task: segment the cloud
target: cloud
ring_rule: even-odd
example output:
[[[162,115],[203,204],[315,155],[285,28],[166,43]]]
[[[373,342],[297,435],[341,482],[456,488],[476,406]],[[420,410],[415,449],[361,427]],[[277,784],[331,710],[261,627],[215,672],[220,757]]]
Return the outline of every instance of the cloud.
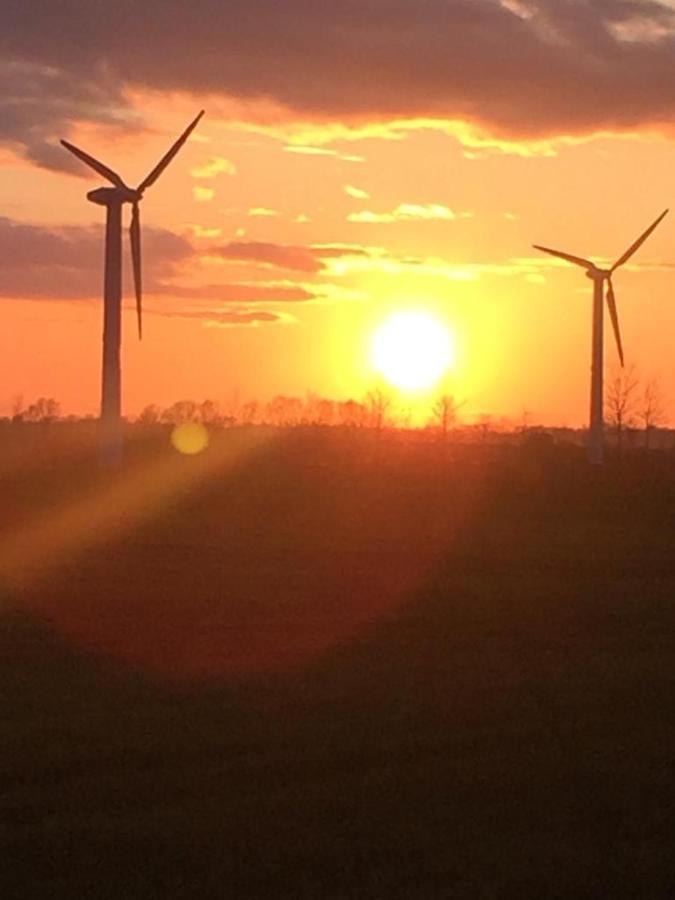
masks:
[[[437,257],[417,257],[394,254],[380,247],[355,244],[290,245],[261,242],[235,242],[209,248],[207,252],[216,258],[305,274],[309,277],[321,279],[313,283],[299,285],[293,282],[264,282],[257,286],[249,284],[213,285],[206,288],[189,288],[186,295],[245,302],[272,300],[284,301],[329,299],[336,300],[363,299],[363,294],[334,284],[326,283],[326,279],[337,279],[377,275],[395,276],[412,274],[418,277],[456,281],[474,281],[487,276],[513,277],[535,275],[557,265],[558,261],[545,256],[516,258],[499,262],[453,261]],[[175,292],[175,285],[166,289]],[[261,292],[256,296],[251,292],[257,290]]]
[[[223,259],[258,264],[264,266],[311,274],[319,274],[324,268],[324,261],[331,258],[359,255],[366,255],[368,251],[349,245],[321,245],[311,246],[282,244],[267,242],[255,242],[235,241],[225,245],[211,248],[209,253]]]
[[[0,106],[1,140],[41,166],[67,168],[73,165],[65,155],[55,155],[54,140],[77,121],[130,123],[126,98],[133,89],[170,92],[183,91],[235,98],[242,108],[274,110],[279,121],[364,122],[417,118],[470,123],[481,131],[521,140],[669,125],[675,117],[675,81],[671,74],[675,51],[675,9],[661,0],[388,0],[324,3],[301,0],[196,0],[192,3],[122,0],[107,5],[79,0],[6,0],[0,6],[0,50],[3,90]]]
[[[215,196],[215,189],[198,185],[193,187],[192,191],[194,200],[197,202],[209,202],[213,200]]]
[[[357,199],[370,199],[370,194],[366,191],[362,189],[355,187],[351,185],[345,185],[344,188],[345,193],[351,197]]]
[[[30,162],[47,169],[67,172],[84,178],[87,172],[79,161],[60,146],[57,138],[68,136],[71,123],[82,120],[110,126],[122,132],[136,129],[138,124],[124,97],[121,82],[110,77],[97,63],[89,78],[83,78],[76,69],[68,66],[47,66],[38,57],[31,59],[5,51],[0,53],[0,143],[13,150]],[[3,5],[0,9],[0,31],[4,31],[2,22],[8,13]],[[5,33],[0,36],[0,46],[5,45],[10,36]]]
[[[504,277],[526,277],[538,274],[556,265],[557,261],[549,257],[534,257],[512,258],[497,262],[486,262],[450,260],[438,257],[417,257],[394,254],[380,247],[363,247],[325,257],[325,268],[322,274],[332,278],[356,276],[392,276],[413,275],[417,278],[443,279],[451,281],[473,282],[487,276]]]
[[[288,324],[295,321],[294,317],[287,313],[253,309],[219,310],[208,309],[204,310],[170,311],[151,310],[152,313],[163,317],[199,320],[203,323],[204,327],[218,328],[239,327],[245,326],[252,327],[258,327],[269,324]]]
[[[284,151],[297,154],[315,156],[326,156],[335,157],[343,161],[354,162],[365,162],[364,157],[351,154],[344,154],[336,150],[323,147],[319,147],[310,145],[306,146],[301,144],[290,144],[283,147]]]
[[[365,257],[369,257],[372,252],[368,249],[358,245],[346,244],[334,244],[318,245],[312,245],[311,249],[317,258],[324,260],[340,258]]]
[[[415,204],[405,203],[399,205],[393,212],[376,213],[368,210],[352,213],[347,216],[348,221],[358,223],[390,223],[402,221],[421,220],[443,220],[447,221],[456,219],[458,215],[444,205],[438,204]]]
[[[172,283],[154,285],[154,293],[179,298],[191,298],[205,300],[214,300],[230,303],[259,303],[263,302],[286,303],[307,302],[318,298],[318,291],[314,292],[307,287],[290,282],[238,282],[224,284],[184,285]]]
[[[277,210],[264,207],[255,207],[249,209],[247,214],[251,217],[276,217],[280,215],[280,212]]]
[[[196,224],[189,224],[185,226],[196,239],[212,239],[218,237],[222,234],[222,229],[218,227],[207,227]]]
[[[104,233],[102,226],[49,228],[43,226],[17,222],[0,216],[0,295],[6,297],[40,299],[80,299],[100,296],[102,291],[102,252]],[[172,276],[180,264],[192,257],[193,249],[187,240],[162,229],[145,228],[143,234],[144,266],[144,278],[149,293],[158,281]]]
[[[212,253],[224,259],[243,262],[250,262],[272,267],[313,274],[319,272],[322,266],[320,261],[310,247],[289,245],[264,242],[252,242],[237,241],[212,249]]]
[[[302,146],[288,145],[283,147],[284,151],[301,155],[333,156],[337,156],[339,155],[337,151],[325,148],[310,146]]]
[[[212,158],[205,164],[193,168],[190,173],[194,178],[205,179],[211,179],[216,178],[219,174],[235,175],[237,172],[236,166],[229,160],[223,157],[217,156]]]

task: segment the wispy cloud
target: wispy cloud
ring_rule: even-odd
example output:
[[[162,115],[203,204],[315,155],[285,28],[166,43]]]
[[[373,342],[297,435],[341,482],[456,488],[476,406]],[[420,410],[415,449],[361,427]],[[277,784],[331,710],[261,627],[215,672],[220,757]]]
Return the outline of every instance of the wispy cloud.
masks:
[[[289,144],[283,147],[283,150],[290,153],[312,156],[326,156],[335,157],[343,161],[354,162],[365,162],[365,157],[352,154],[344,154],[337,150],[315,145]]]
[[[281,215],[281,214],[278,210],[265,207],[253,207],[248,210],[248,216],[253,217],[277,217]]]
[[[221,156],[217,156],[211,158],[207,163],[193,168],[190,173],[194,178],[203,179],[211,179],[216,178],[219,174],[235,175],[237,171],[236,166],[229,160]]]
[[[227,303],[243,303],[247,304],[266,303],[301,303],[317,299],[319,290],[313,285],[302,285],[287,281],[281,282],[265,282],[252,281],[221,284],[217,283],[191,285],[170,283],[156,285],[152,293],[163,296],[178,298],[192,298],[196,300],[208,301],[212,300]]]
[[[199,185],[193,187],[192,191],[194,200],[197,202],[209,202],[213,200],[215,196],[215,189],[210,188]]]
[[[211,328],[254,327],[276,324],[290,324],[298,320],[287,312],[272,312],[268,310],[254,309],[218,309],[208,308],[197,310],[165,310],[151,309],[147,311],[152,314],[168,318],[176,318],[196,320],[201,321],[204,327]]]
[[[254,263],[264,266],[308,273],[317,273],[323,267],[316,254],[310,247],[253,241],[235,241],[222,246],[211,248],[211,253],[223,259],[241,262]]]
[[[358,223],[374,224],[391,223],[403,221],[420,220],[428,221],[435,220],[443,220],[448,221],[456,219],[458,215],[446,206],[439,204],[420,204],[402,203],[392,212],[373,212],[368,210],[352,213],[347,216],[348,221]]]
[[[370,199],[370,194],[364,190],[351,185],[345,185],[344,188],[345,193],[351,197],[357,199]]]
[[[200,239],[211,239],[219,237],[222,233],[222,229],[218,227],[205,227],[198,224],[190,224],[185,226],[194,237]]]

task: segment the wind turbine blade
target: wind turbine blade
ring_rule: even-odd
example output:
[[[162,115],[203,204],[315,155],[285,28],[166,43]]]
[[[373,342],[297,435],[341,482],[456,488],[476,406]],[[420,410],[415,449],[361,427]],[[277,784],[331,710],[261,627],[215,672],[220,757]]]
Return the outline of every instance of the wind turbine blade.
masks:
[[[560,251],[538,245],[533,245],[534,248],[549,254],[560,258],[589,270],[595,269],[595,265],[589,260]]]
[[[132,261],[134,283],[136,299],[136,308],[139,340],[142,340],[142,283],[141,250],[140,218],[138,202],[134,202],[132,210],[132,216],[130,228],[130,238]]]
[[[612,281],[608,278],[607,285],[607,289],[606,298],[617,346],[619,356],[622,368],[624,365],[624,357],[620,331],[616,301]]]
[[[85,152],[81,150],[66,140],[61,140],[61,144],[68,150],[103,177],[119,188],[129,190],[119,175],[107,166]]]
[[[154,183],[176,155],[188,138],[204,114],[203,109],[172,146],[155,167],[138,187],[138,192],[141,193]]]
[[[628,261],[628,260],[639,248],[652,233],[669,211],[667,208],[655,221],[629,248],[617,261],[613,266],[611,270],[613,272]]]

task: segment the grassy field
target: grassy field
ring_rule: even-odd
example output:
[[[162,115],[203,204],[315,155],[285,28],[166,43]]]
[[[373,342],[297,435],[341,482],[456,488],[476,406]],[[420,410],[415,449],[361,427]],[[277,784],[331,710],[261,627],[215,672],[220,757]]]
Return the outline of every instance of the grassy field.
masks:
[[[121,471],[103,472],[93,463],[94,432],[6,428],[0,453],[0,774],[1,897],[468,897],[672,897],[675,892],[675,459],[639,455],[591,472],[577,449],[393,444],[372,435],[241,430],[220,436],[200,458],[177,458],[161,434],[135,435]]]

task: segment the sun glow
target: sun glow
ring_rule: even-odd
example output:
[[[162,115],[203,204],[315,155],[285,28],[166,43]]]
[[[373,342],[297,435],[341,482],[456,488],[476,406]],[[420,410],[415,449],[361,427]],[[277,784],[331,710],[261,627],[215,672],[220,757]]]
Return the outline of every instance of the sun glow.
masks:
[[[391,385],[405,391],[419,391],[432,388],[455,362],[455,346],[452,336],[443,323],[428,313],[410,311],[393,314],[375,332],[372,343],[372,365]]]

